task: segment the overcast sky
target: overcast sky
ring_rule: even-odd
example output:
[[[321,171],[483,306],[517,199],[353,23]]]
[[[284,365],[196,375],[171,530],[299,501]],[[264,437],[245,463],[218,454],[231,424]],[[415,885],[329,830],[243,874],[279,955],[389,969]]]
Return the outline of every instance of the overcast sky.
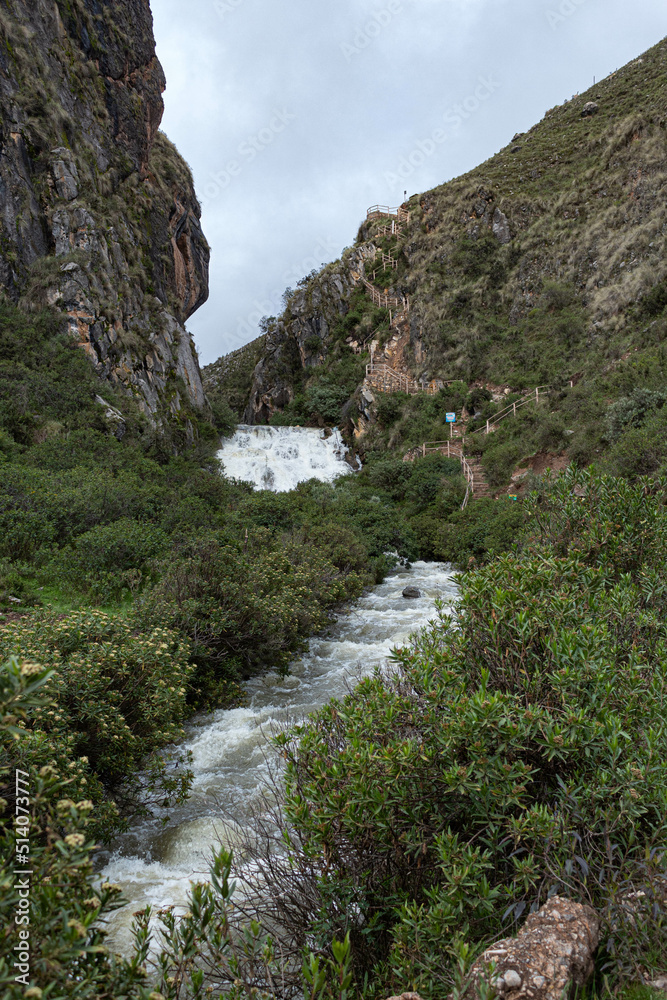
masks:
[[[338,257],[344,247],[352,244],[367,208],[374,203],[397,206],[407,194],[425,191],[477,165],[544,116],[544,112],[640,54],[667,34],[666,0],[291,0],[152,0],[158,54],[167,75],[163,128],[190,164],[203,210],[203,228],[212,247],[209,301],[189,320],[204,365],[256,337],[261,316],[279,314],[282,292],[315,267]]]

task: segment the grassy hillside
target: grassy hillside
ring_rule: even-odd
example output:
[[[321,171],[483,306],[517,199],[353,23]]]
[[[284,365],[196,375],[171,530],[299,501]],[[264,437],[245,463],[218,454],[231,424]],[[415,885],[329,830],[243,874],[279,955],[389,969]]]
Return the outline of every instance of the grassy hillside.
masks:
[[[422,440],[443,437],[443,412],[454,406],[470,416],[469,450],[481,456],[491,484],[506,488],[512,473],[533,456],[549,454],[583,465],[595,461],[611,472],[629,476],[658,470],[667,456],[662,411],[667,372],[664,347],[667,325],[667,40],[578,97],[547,112],[543,120],[472,172],[410,200],[411,222],[399,238],[378,235],[383,219],[361,225],[356,245],[371,241],[384,251],[399,249],[397,270],[376,274],[375,285],[410,297],[410,342],[404,360],[413,373],[462,383],[435,404],[378,394],[371,428],[357,443],[368,458],[390,451],[399,457]],[[273,422],[340,423],[351,436],[362,428],[360,400],[338,374],[369,359],[352,353],[349,340],[365,341],[372,330],[382,346],[389,334],[388,319],[372,306],[368,294],[358,289],[349,292],[338,316],[300,367],[299,351],[284,344],[282,355],[296,358],[289,380],[291,402],[274,413]],[[506,423],[490,439],[472,433],[509,400],[535,385],[553,384],[565,387],[574,376],[575,389],[549,398],[549,406]],[[356,260],[353,247],[340,261],[307,281],[322,302],[329,271],[347,273]],[[288,341],[296,302],[289,301],[279,325]]]

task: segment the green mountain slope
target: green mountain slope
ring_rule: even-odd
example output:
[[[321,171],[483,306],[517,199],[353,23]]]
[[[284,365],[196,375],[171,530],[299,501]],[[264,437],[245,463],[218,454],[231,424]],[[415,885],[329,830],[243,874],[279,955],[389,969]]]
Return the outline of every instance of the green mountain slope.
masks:
[[[468,426],[470,449],[482,456],[491,483],[499,488],[522,459],[540,452],[561,454],[580,463],[603,459],[611,470],[631,474],[658,469],[664,454],[655,444],[667,374],[663,349],[667,326],[667,184],[667,40],[575,99],[547,112],[543,120],[475,170],[405,203],[411,219],[398,238],[380,234],[387,221],[378,217],[361,225],[355,247],[297,289],[282,317],[268,321],[266,345],[250,385],[246,419],[259,421],[344,423],[366,454],[389,448],[401,452],[443,431],[444,410],[458,401],[441,393],[439,403],[376,396],[369,429],[359,391],[349,403],[349,372],[361,379],[368,356],[354,354],[350,343],[376,340],[380,351],[391,335],[388,312],[373,305],[368,292],[352,276],[360,270],[360,249],[373,244],[379,256],[364,259],[362,268],[379,290],[410,299],[409,325],[404,327],[402,369],[418,378],[459,379],[471,420]],[[484,421],[506,403],[500,396],[545,384],[567,384],[574,376],[575,390],[550,399],[550,413],[527,408],[521,420],[504,423],[492,439],[470,438],[476,412]],[[383,271],[379,251],[393,252],[399,266]],[[654,395],[640,399],[632,393],[648,388]]]

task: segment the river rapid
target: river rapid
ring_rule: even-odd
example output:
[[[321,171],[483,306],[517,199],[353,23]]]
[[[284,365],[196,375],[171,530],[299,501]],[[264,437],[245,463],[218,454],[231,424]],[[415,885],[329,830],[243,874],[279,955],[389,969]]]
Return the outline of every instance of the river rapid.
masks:
[[[171,811],[165,824],[159,810],[153,818],[138,821],[105,858],[101,878],[120,885],[129,904],[109,917],[109,947],[126,955],[131,949],[132,913],[146,906],[185,908],[190,882],[206,879],[212,844],[234,846],[235,832],[249,824],[253,805],[258,804],[268,775],[267,742],[278,728],[301,721],[332,698],[341,698],[362,678],[384,663],[393,648],[406,644],[410,635],[428,623],[435,613],[434,602],[440,597],[447,607],[457,599],[457,587],[450,566],[433,563],[418,563],[396,570],[339,617],[327,634],[311,638],[306,654],[292,663],[287,677],[271,672],[246,682],[248,706],[195,717],[188,722],[183,748],[192,752],[194,780],[189,801]],[[422,597],[406,600],[401,593],[406,586],[418,587]]]

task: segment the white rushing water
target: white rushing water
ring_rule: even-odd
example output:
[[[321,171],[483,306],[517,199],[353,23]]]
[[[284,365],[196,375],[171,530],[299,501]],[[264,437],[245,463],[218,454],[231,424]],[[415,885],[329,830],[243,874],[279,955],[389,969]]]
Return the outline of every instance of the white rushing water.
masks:
[[[314,428],[253,426],[239,425],[234,435],[224,442],[218,454],[227,476],[252,482],[258,489],[280,492],[292,490],[301,482],[313,478],[330,482],[339,476],[353,471],[345,459],[347,449],[338,430],[327,431]]]
[[[110,918],[110,947],[126,953],[130,950],[132,913],[147,905],[184,907],[190,882],[206,877],[212,845],[221,842],[234,847],[234,829],[248,824],[252,804],[257,802],[267,775],[265,752],[267,741],[275,727],[299,721],[333,697],[341,698],[359,676],[367,675],[385,661],[392,648],[405,644],[408,637],[434,617],[434,600],[440,596],[447,606],[456,600],[457,588],[448,566],[432,563],[417,563],[390,576],[357,602],[351,611],[341,616],[329,634],[311,639],[307,654],[292,664],[290,675],[282,679],[274,673],[247,682],[248,706],[193,719],[188,726],[184,747],[192,751],[195,777],[191,797],[183,806],[171,811],[168,825],[164,828],[159,817],[143,821],[122,839],[101,873],[103,879],[120,884],[130,904]],[[409,585],[418,587],[423,595],[418,599],[404,599],[401,591]]]

